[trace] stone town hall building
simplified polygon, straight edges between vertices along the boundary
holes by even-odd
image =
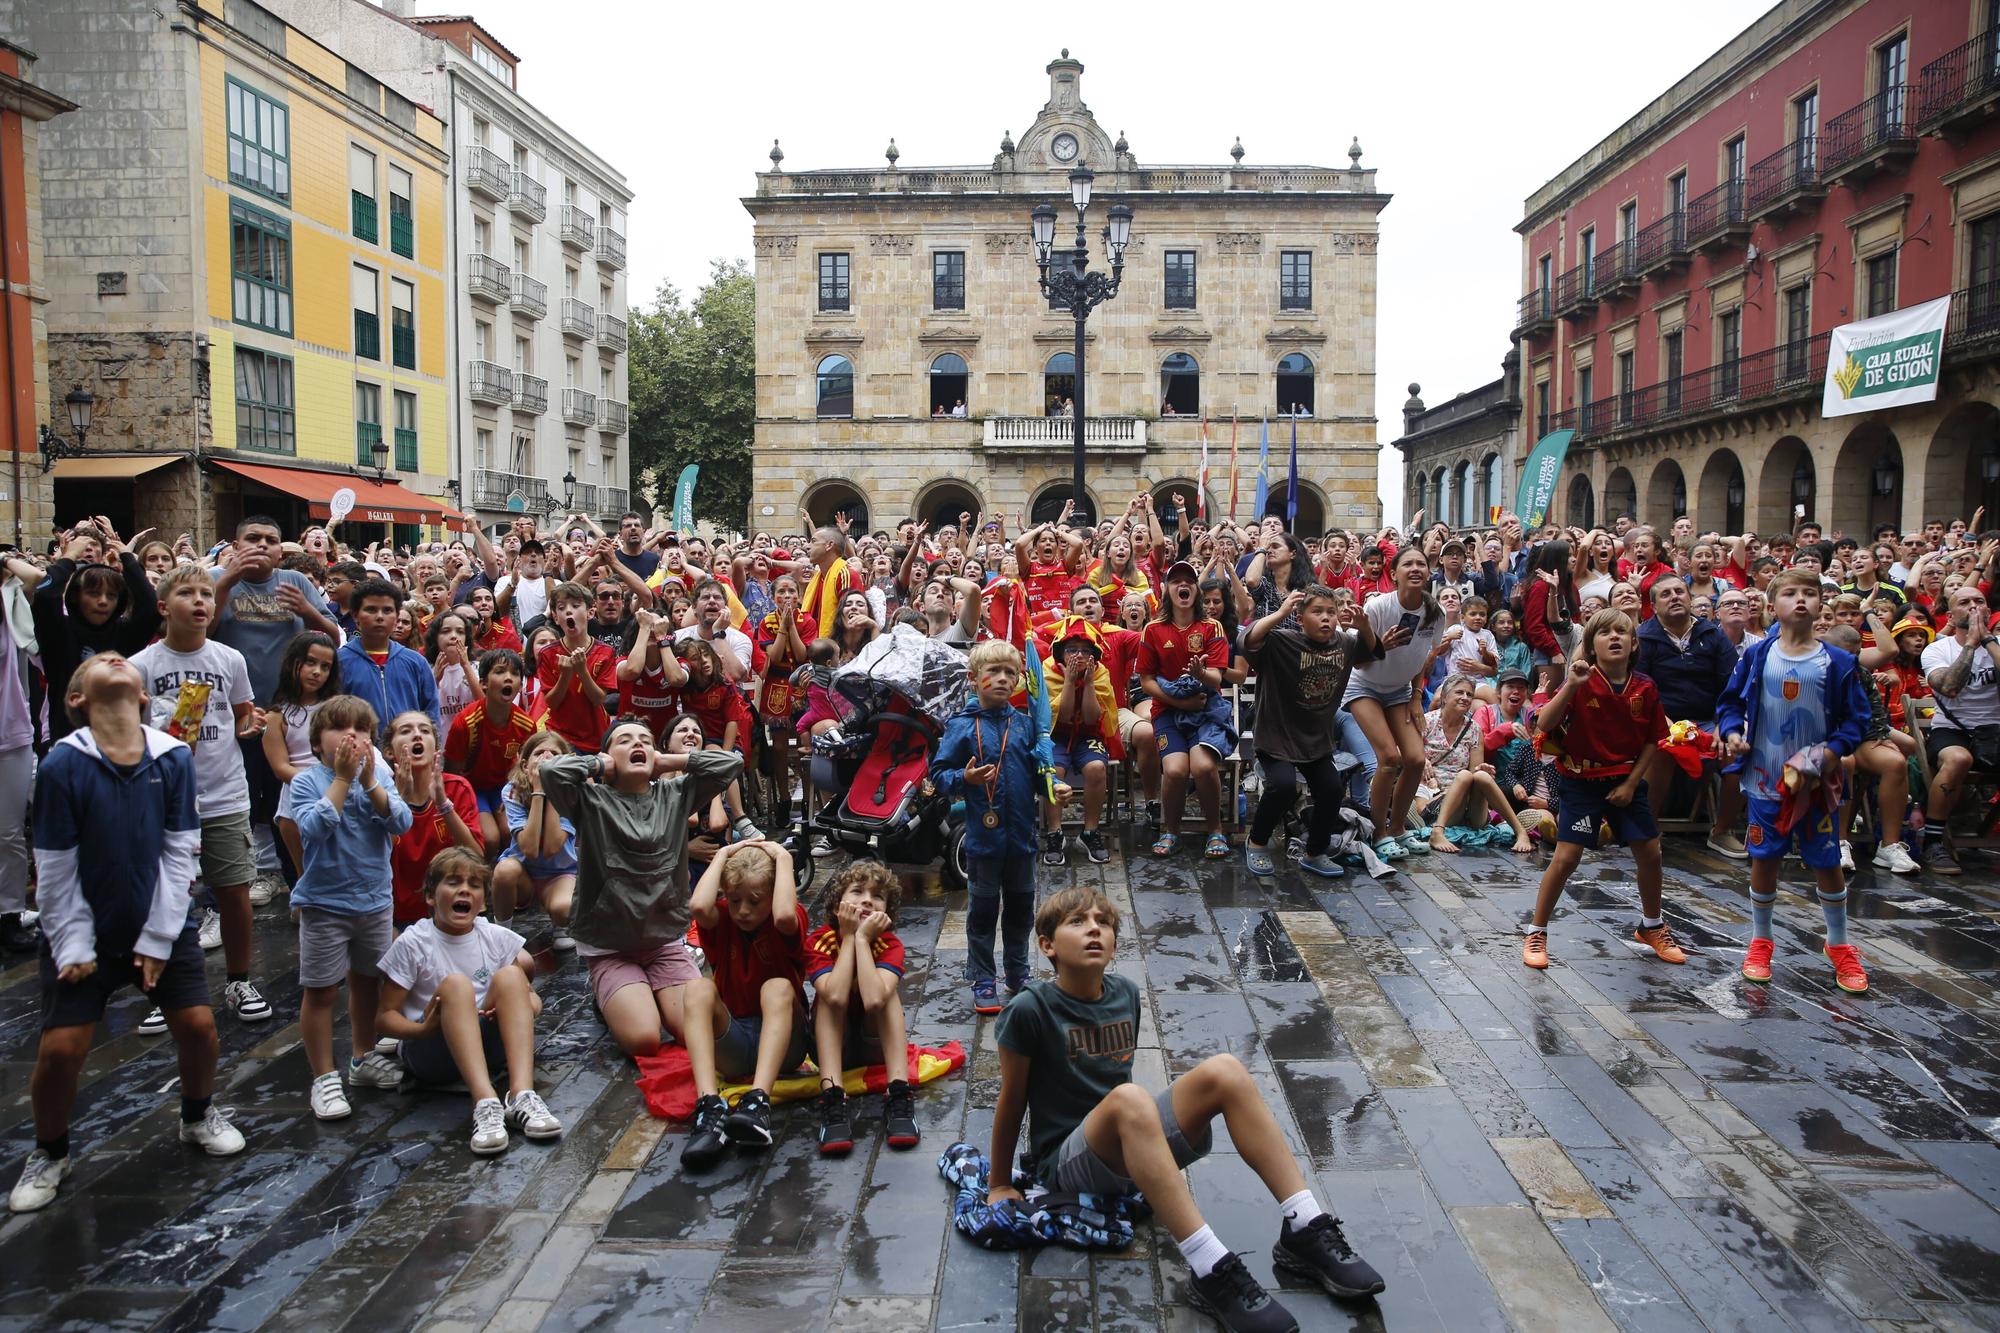
[[[1085,355],[1090,507],[1116,514],[1143,483],[1162,501],[1177,489],[1194,502],[1203,417],[1210,437],[1209,512],[1228,513],[1231,414],[1239,416],[1239,518],[1252,516],[1260,415],[1271,419],[1271,507],[1284,512],[1287,450],[1296,414],[1301,489],[1297,528],[1366,527],[1378,522],[1375,346],[1378,215],[1387,202],[1353,145],[1348,168],[1244,165],[1240,142],[1223,166],[1142,167],[1122,133],[1108,135],[1080,97],[1081,63],[1064,54],[1047,66],[1050,96],[1019,141],[1005,135],[990,166],[902,168],[892,141],[883,169],[785,171],[779,146],[745,206],[754,218],[757,281],[756,496],[751,528],[791,528],[802,506],[817,523],[842,509],[871,527],[980,509],[1052,518],[1069,494],[1073,422],[1051,412],[1074,394],[1073,321],[1040,297],[1028,215],[1043,200],[1058,204],[1057,247],[1074,234],[1067,175],[1078,164],[1097,173],[1088,219],[1094,269],[1107,263],[1098,237],[1110,205],[1123,202],[1136,212],[1120,294],[1090,316]]]

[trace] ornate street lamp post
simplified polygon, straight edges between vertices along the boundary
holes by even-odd
[[[1052,307],[1069,310],[1074,320],[1075,387],[1073,397],[1073,481],[1071,499],[1081,513],[1089,510],[1085,485],[1085,324],[1092,309],[1116,295],[1122,275],[1123,254],[1130,241],[1132,210],[1123,204],[1111,206],[1104,237],[1111,268],[1109,274],[1088,271],[1085,220],[1095,174],[1080,167],[1070,173],[1069,179],[1075,213],[1075,239],[1066,261],[1051,264],[1058,210],[1046,202],[1031,211],[1032,234],[1039,271],[1040,290]]]

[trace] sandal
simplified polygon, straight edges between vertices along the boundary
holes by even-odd
[[[1409,854],[1400,839],[1393,837],[1384,837],[1375,844],[1376,855],[1385,862],[1399,860]]]
[[[1270,876],[1275,874],[1276,867],[1274,859],[1268,848],[1262,848],[1246,843],[1245,850],[1246,865],[1251,874],[1262,876]]]
[[[1219,832],[1208,834],[1204,847],[1204,857],[1211,859],[1222,859],[1231,856],[1231,850],[1229,842],[1226,836]]]
[[[1151,845],[1151,854],[1156,857],[1166,857],[1172,855],[1177,848],[1178,842],[1177,835],[1170,833],[1164,833]]]

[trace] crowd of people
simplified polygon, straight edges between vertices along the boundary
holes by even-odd
[[[1232,1328],[1288,1327],[1285,1314],[1199,1218],[1178,1169],[1205,1150],[1217,1115],[1282,1206],[1277,1262],[1346,1297],[1382,1288],[1307,1187],[1242,1065],[1217,1056],[1151,1098],[1130,1085],[1138,992],[1112,972],[1119,914],[1094,888],[1037,893],[1041,869],[1111,856],[1104,828],[1121,800],[1152,856],[1175,857],[1191,825],[1204,859],[1242,858],[1249,874],[1394,875],[1404,858],[1488,846],[1548,856],[1521,960],[1545,969],[1555,901],[1586,851],[1617,842],[1637,867],[1640,942],[1668,964],[1685,961],[1664,913],[1659,821],[1673,803],[1704,804],[1709,850],[1750,863],[1747,981],[1769,981],[1778,864],[1793,849],[1813,873],[1837,984],[1865,991],[1863,960],[1846,938],[1845,879],[1861,841],[1884,872],[1960,871],[1946,826],[1976,775],[2000,777],[2000,650],[1989,606],[2000,542],[1973,520],[1829,537],[1815,522],[1769,537],[1639,527],[1452,530],[1441,524],[1303,539],[1276,517],[1239,525],[1140,493],[1102,522],[971,514],[862,533],[845,519],[733,540],[580,515],[401,550],[249,515],[208,552],[87,518],[38,551],[5,550],[0,609],[14,659],[0,675],[0,949],[40,955],[44,1032],[33,1082],[36,1144],[10,1197],[17,1212],[50,1204],[69,1169],[69,1111],[98,1020],[127,983],[153,1002],[139,1029],[177,1043],[183,1141],[224,1156],[245,1142],[213,1100],[218,1044],[204,954],[222,952],[222,1007],[239,1023],[273,1018],[257,982],[253,914],[282,895],[297,925],[301,1028],[315,1117],[349,1117],[354,1089],[464,1085],[476,1154],[563,1132],[533,1086],[537,977],[578,955],[605,1029],[633,1057],[683,1044],[698,1094],[686,1168],[773,1142],[771,1088],[811,1059],[821,1151],[853,1148],[842,1070],[886,1063],[885,1139],[898,1150],[919,1142],[900,999],[902,873],[851,859],[802,902],[790,829],[819,802],[805,760],[846,709],[831,679],[883,636],[923,635],[964,654],[971,698],[938,743],[931,778],[964,808],[969,1002],[998,1021],[1002,1082],[993,1143],[993,1199],[1006,1198],[1024,1111],[1041,1180],[1067,1191],[1142,1190],[1189,1260],[1196,1296]],[[352,1043],[344,1061],[333,1044],[343,989]],[[1224,798],[1233,777],[1255,809]]]

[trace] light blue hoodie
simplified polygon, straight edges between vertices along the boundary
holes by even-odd
[[[322,761],[300,771],[290,784],[292,817],[300,834],[304,864],[290,898],[294,907],[312,907],[349,917],[389,911],[393,901],[391,852],[396,837],[410,829],[413,816],[392,780],[389,763],[376,751],[372,779],[387,792],[388,812],[379,815],[359,778],[350,784],[345,804],[337,811],[326,795],[337,775]]]

